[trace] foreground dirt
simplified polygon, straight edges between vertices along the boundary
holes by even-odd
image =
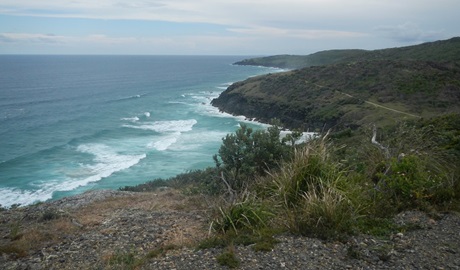
[[[202,197],[186,196],[175,190],[166,189],[155,193],[135,193],[112,191],[94,191],[53,202],[21,208],[0,211],[0,269],[227,269],[217,263],[216,257],[226,250],[219,248],[196,250],[197,243],[208,236],[209,220],[208,202]],[[327,242],[316,239],[290,235],[277,236],[279,242],[271,252],[256,252],[249,246],[235,246],[234,251],[240,263],[239,269],[460,269],[460,215],[453,213],[440,214],[434,218],[420,212],[405,212],[396,217],[395,221],[412,229],[394,235],[389,239],[384,240],[364,235],[356,236],[345,242]]]

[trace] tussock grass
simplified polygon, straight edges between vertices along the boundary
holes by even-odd
[[[353,233],[355,221],[358,217],[350,200],[335,187],[322,183],[314,187],[310,188],[308,192],[304,193],[301,201],[294,211],[293,230],[303,235],[313,236],[325,239],[332,238],[340,238],[345,235]]]
[[[357,199],[352,200],[347,197],[359,193],[353,189],[360,185],[348,183],[345,171],[341,170],[338,163],[331,161],[326,138],[319,138],[296,150],[291,161],[283,162],[276,171],[268,172],[266,176],[258,179],[257,183],[249,187],[252,196],[242,196],[234,203],[226,207],[218,207],[219,213],[213,221],[213,228],[224,233],[231,231],[237,234],[241,231],[251,231],[256,234],[260,234],[261,229],[269,227],[282,231],[324,238],[340,238],[353,232],[356,221],[359,217],[360,206]]]
[[[345,172],[339,168],[339,164],[331,161],[326,138],[323,137],[310,142],[302,148],[296,150],[292,161],[284,163],[278,172],[270,173],[266,180],[271,187],[271,201],[279,207],[279,216],[288,230],[295,233],[324,238],[336,238],[352,232],[354,222],[359,215],[355,209],[359,209],[358,205],[353,205],[354,201],[347,198],[347,193],[340,188],[345,187],[346,177]],[[349,184],[347,188],[351,189],[355,187]]]
[[[236,234],[241,230],[255,231],[261,228],[266,227],[269,220],[274,214],[255,196],[248,194],[247,195],[243,195],[234,202],[218,207],[218,215],[213,221],[213,228],[217,231],[226,232],[231,230]]]
[[[272,189],[271,193],[275,201],[280,201],[285,207],[290,208],[295,207],[301,200],[304,193],[308,192],[312,189],[317,189],[323,183],[333,183],[340,175],[337,166],[328,161],[328,154],[326,150],[325,141],[319,140],[309,144],[303,148],[296,150],[292,161],[286,162],[281,166],[280,170],[270,173],[266,181]]]

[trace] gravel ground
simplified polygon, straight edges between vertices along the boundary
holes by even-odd
[[[156,193],[134,193],[114,191],[94,191],[53,202],[1,211],[0,216],[0,269],[228,269],[218,264],[216,257],[227,249],[215,248],[197,250],[193,248],[197,242],[206,237],[208,227],[207,204],[198,198],[181,195],[178,191],[165,189]],[[345,242],[328,242],[317,239],[285,234],[276,237],[279,242],[271,251],[266,252],[254,251],[252,246],[234,246],[234,253],[239,261],[239,269],[460,269],[460,215],[455,213],[442,213],[433,219],[420,211],[403,212],[394,219],[398,223],[414,229],[396,234],[389,239],[384,240],[365,235],[354,236]],[[177,248],[166,251],[156,257],[146,255],[151,251],[172,245]],[[134,259],[145,258],[141,263],[135,263]]]

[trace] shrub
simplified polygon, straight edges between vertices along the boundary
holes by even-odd
[[[409,155],[399,159],[392,159],[390,162],[390,169],[389,173],[380,175],[379,187],[384,197],[388,198],[398,210],[423,207],[425,203],[431,203],[435,204],[452,199],[455,195],[453,187],[449,185],[448,176],[439,171],[430,170],[430,167],[422,157],[415,155]]]
[[[231,188],[237,191],[243,191],[247,186],[247,181],[257,176],[264,175],[268,169],[272,169],[277,168],[280,161],[288,159],[292,152],[293,144],[299,137],[300,133],[294,132],[288,136],[283,141],[280,136],[280,128],[276,125],[270,127],[266,130],[260,130],[254,131],[245,125],[243,125],[233,134],[229,134],[223,139],[223,143],[219,150],[219,155],[214,157],[217,167],[222,169]],[[288,141],[292,145],[287,145]]]
[[[130,186],[120,187],[119,190],[124,191],[141,192],[145,192],[154,191],[160,188],[167,187],[182,189],[189,189],[188,192],[191,193],[201,193],[209,195],[213,195],[221,193],[223,187],[221,181],[216,180],[219,174],[217,168],[207,168],[200,170],[194,170],[179,174],[173,177],[166,179],[159,178],[136,186]]]

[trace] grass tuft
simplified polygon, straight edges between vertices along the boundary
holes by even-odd
[[[222,266],[226,266],[233,269],[233,268],[237,268],[240,264],[240,260],[236,257],[234,247],[233,245],[232,245],[228,247],[226,251],[216,257],[218,263]]]
[[[249,195],[245,195],[238,201],[226,206],[225,205],[218,208],[219,215],[213,220],[213,227],[216,231],[227,232],[231,230],[236,234],[241,230],[257,231],[258,229],[266,227],[269,220],[274,214],[262,203],[256,197]]]

